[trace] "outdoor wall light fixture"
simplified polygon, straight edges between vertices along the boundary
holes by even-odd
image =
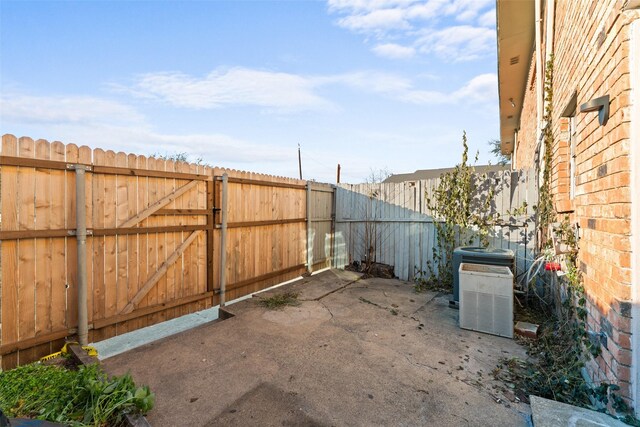
[[[509,98],[510,103],[513,108],[515,108],[515,104],[513,98]]]
[[[609,109],[610,99],[609,94],[601,97],[593,99],[585,103],[580,106],[580,111],[581,113],[598,111],[598,117],[600,125],[604,126],[607,122],[609,117]]]

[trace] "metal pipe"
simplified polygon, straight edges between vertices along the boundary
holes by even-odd
[[[545,44],[546,62],[550,60],[553,54],[554,44],[554,35],[555,13],[555,0],[548,0],[546,6],[546,19],[545,17],[546,31]]]
[[[536,70],[536,85],[537,129],[537,133],[540,134],[542,129],[542,119],[544,112],[543,108],[544,102],[543,84],[545,64],[543,63],[542,50],[542,35],[541,28],[542,0],[535,0],[535,38]]]
[[[222,177],[221,211],[221,222],[220,255],[220,307],[224,307],[226,297],[225,293],[226,287],[226,245],[227,231],[228,209],[228,174],[224,173]]]
[[[307,224],[306,232],[307,244],[307,272],[310,273],[312,272],[312,267],[313,259],[312,254],[313,248],[311,240],[311,183],[307,180],[306,202]]]
[[[76,179],[76,229],[77,251],[77,283],[78,289],[77,293],[78,297],[78,336],[80,345],[88,345],[88,323],[87,300],[87,279],[86,236],[87,235],[86,224],[85,189],[85,166],[79,165],[75,165]]]
[[[336,229],[336,197],[337,189],[334,185],[332,195],[332,205],[330,230],[331,236],[330,262],[330,267],[336,268],[335,257],[335,247],[336,241],[335,237]]]

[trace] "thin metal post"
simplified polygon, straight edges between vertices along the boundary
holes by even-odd
[[[76,179],[76,229],[77,251],[78,318],[78,336],[80,345],[88,345],[88,323],[87,300],[87,279],[86,236],[87,236],[86,223],[85,192],[85,166],[75,165]]]
[[[224,307],[226,300],[226,243],[227,231],[228,209],[228,174],[224,173],[222,177],[221,211],[220,254],[220,307]]]
[[[298,144],[298,152],[299,170],[299,179],[301,180],[303,179],[302,174],[301,156],[301,153],[300,144]]]
[[[313,259],[312,255],[313,247],[313,243],[311,237],[311,220],[312,222],[311,213],[311,183],[307,180],[306,202],[307,224],[306,234],[307,242],[307,272],[310,273],[312,272],[312,267]]]
[[[335,259],[336,255],[335,250],[336,238],[335,240],[336,226],[336,201],[337,187],[335,186],[333,187],[332,198],[331,221],[331,231],[330,229],[331,237],[330,257],[331,259],[329,267],[336,268],[336,264]]]

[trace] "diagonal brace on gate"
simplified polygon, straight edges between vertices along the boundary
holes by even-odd
[[[143,299],[167,271],[170,266],[177,261],[177,260],[187,248],[195,239],[202,230],[197,230],[192,233],[188,237],[167,259],[160,267],[145,283],[137,293],[124,308],[120,314],[126,314],[132,312],[137,304]]]
[[[120,228],[132,227],[152,215],[163,207],[170,203],[180,196],[188,191],[199,183],[199,181],[195,180],[186,184],[149,206],[149,207],[120,225]]]

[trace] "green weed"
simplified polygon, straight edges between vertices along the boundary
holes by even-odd
[[[259,299],[258,304],[268,309],[273,310],[280,309],[286,306],[296,306],[300,304],[297,298],[300,296],[296,293],[290,292],[285,292],[285,293],[274,295],[270,297],[264,298]]]
[[[148,387],[136,387],[130,375],[109,378],[98,365],[82,366],[77,370],[70,370],[57,366],[45,366],[38,362],[0,373],[0,406],[8,416],[33,418],[66,424],[74,427],[87,426],[103,427],[117,425],[121,423],[125,414],[145,413],[153,408],[155,397]]]

